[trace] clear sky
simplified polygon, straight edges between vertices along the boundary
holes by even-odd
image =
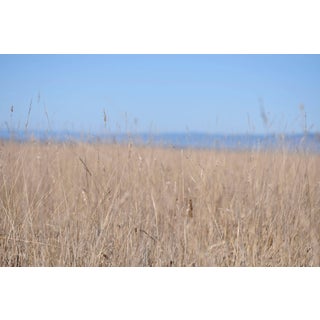
[[[310,131],[320,131],[320,55],[0,55],[0,126],[5,129],[6,123],[15,128],[24,128],[28,113],[30,102],[32,106],[29,122],[29,129],[78,130],[88,132],[106,130],[114,132],[125,131],[154,133],[169,132],[246,133],[284,132],[289,133],[301,133],[304,127],[302,113],[300,107],[303,103],[307,116],[307,123]],[[103,110],[107,113],[107,124],[105,130]],[[268,117],[268,123],[264,122],[264,115]],[[9,112],[13,105],[13,113]]]

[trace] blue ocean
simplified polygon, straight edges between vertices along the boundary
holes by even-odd
[[[52,141],[57,142],[86,142],[93,143],[97,142],[112,143],[132,143],[140,145],[148,145],[175,148],[193,148],[204,149],[227,150],[272,150],[281,148],[285,148],[291,151],[304,151],[320,153],[320,133],[292,134],[264,134],[215,134],[191,132],[183,133],[161,133],[157,134],[139,133],[113,133],[95,134],[66,131],[55,131],[27,130],[29,131],[18,130],[14,131],[1,129],[0,132],[0,139],[5,140],[12,140],[22,142],[33,140],[44,142]]]

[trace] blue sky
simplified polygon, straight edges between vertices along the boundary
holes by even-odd
[[[303,119],[299,106],[303,103],[307,116],[307,123],[311,131],[320,131],[320,55],[0,55],[0,126],[5,129],[6,123],[15,128],[24,128],[31,99],[32,107],[29,122],[29,129],[74,130],[88,132],[97,132],[105,130],[113,132],[125,131],[154,133],[194,131],[212,133],[257,133],[276,132],[297,133],[303,131]],[[268,126],[264,123],[261,114],[262,107],[268,118]],[[105,129],[103,118],[103,110],[107,112],[108,121]],[[10,108],[13,104],[15,110],[11,115]]]

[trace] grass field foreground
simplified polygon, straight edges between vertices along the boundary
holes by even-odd
[[[320,266],[320,154],[297,153],[282,151],[246,151],[242,152],[161,148],[149,146],[89,144],[85,143],[51,143],[0,141],[0,266],[224,266]]]

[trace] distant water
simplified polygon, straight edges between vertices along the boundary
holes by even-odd
[[[227,135],[222,134],[190,133],[179,133],[147,134],[143,133],[135,134],[85,134],[76,132],[62,131],[26,131],[20,130],[16,131],[2,130],[0,132],[0,139],[7,140],[11,139],[22,142],[30,140],[37,140],[43,142],[50,141],[63,142],[67,141],[71,142],[82,141],[88,142],[125,143],[131,142],[136,144],[147,145],[152,145],[176,148],[186,148],[215,149],[220,150],[224,149],[233,150],[266,150],[282,148],[286,148],[292,151],[300,150],[319,153],[320,151],[320,133],[296,134],[287,135],[271,134],[266,135],[246,134]]]

